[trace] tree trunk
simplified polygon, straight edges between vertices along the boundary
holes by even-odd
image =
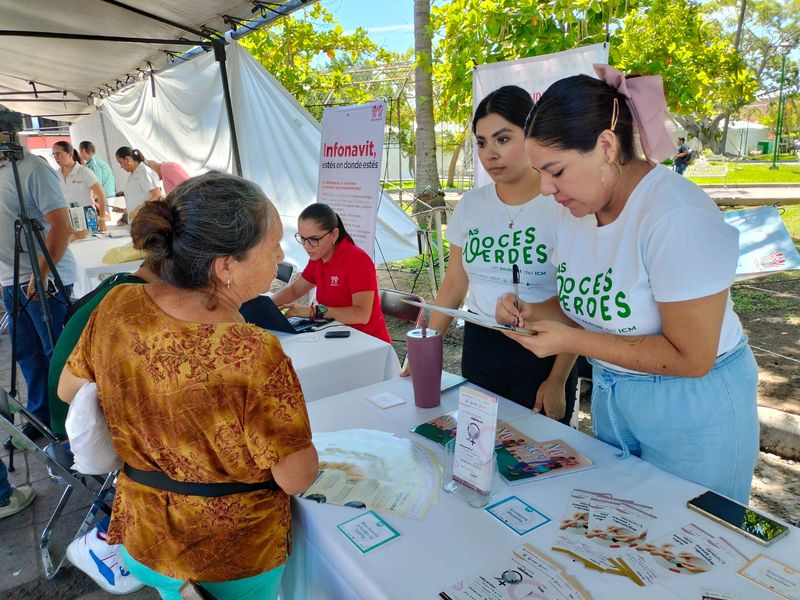
[[[459,140],[458,144],[454,147],[448,169],[447,187],[454,187],[454,174],[458,164],[458,160],[463,146],[467,138],[468,133],[470,129],[470,125],[468,124]]]
[[[415,151],[415,195],[430,206],[444,206],[444,199],[438,173],[436,154],[433,108],[433,98],[431,68],[431,59],[432,47],[430,25],[430,0],[414,0],[414,21],[416,62],[415,75],[415,100],[416,122]]]

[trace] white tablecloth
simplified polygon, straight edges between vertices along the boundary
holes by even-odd
[[[102,262],[102,258],[109,249],[131,243],[130,236],[117,238],[99,237],[90,237],[83,240],[77,240],[70,243],[69,248],[76,260],[78,268],[78,277],[74,283],[73,296],[79,298],[91,291],[98,285],[100,274],[107,273],[132,272],[137,270],[143,261],[141,260],[115,264],[107,264]]]
[[[324,331],[303,333],[295,335],[271,332],[279,337],[285,352],[291,359],[300,381],[307,403],[336,394],[381,382],[399,376],[400,364],[392,346],[384,341],[349,327],[338,326],[331,329],[347,329],[352,332],[349,338],[324,338]]]
[[[659,598],[699,599],[704,588],[735,591],[739,600],[772,599],[776,598],[726,567],[702,574],[676,576],[673,590],[655,586],[640,588],[627,578],[594,572],[550,549],[572,488],[606,492],[653,506],[658,519],[650,528],[648,539],[655,539],[693,521],[711,533],[724,536],[750,558],[762,551],[791,566],[800,567],[800,531],[796,527],[767,550],[686,508],[686,501],[705,490],[700,486],[678,478],[636,458],[618,459],[612,447],[503,399],[498,416],[538,440],[562,438],[597,463],[597,469],[511,487],[501,483],[493,501],[517,495],[549,517],[551,522],[521,537],[481,509],[472,509],[454,495],[443,493],[422,522],[386,514],[382,515],[401,537],[363,556],[335,527],[358,514],[354,509],[293,499],[294,549],[284,574],[282,599],[435,599],[453,583],[506,556],[526,542],[551,555],[588,589],[594,599]],[[409,432],[411,427],[457,408],[458,390],[445,393],[441,407],[420,410],[414,406],[410,380],[397,379],[311,403],[308,409],[314,433],[351,428],[368,428],[390,432],[435,449],[435,443]],[[368,395],[387,390],[409,400],[406,404],[383,410],[366,401]]]

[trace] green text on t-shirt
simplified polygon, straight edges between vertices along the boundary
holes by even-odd
[[[466,243],[463,251],[467,265],[479,259],[484,263],[509,264],[516,264],[520,263],[530,265],[535,263],[542,264],[547,263],[548,259],[546,244],[542,243],[536,245],[536,228],[532,226],[522,230],[515,230],[495,236],[491,235],[481,236],[479,228],[469,230]]]
[[[563,262],[558,265],[556,278],[559,301],[564,311],[594,319],[599,316],[603,321],[610,321],[615,317],[622,319],[630,318],[631,312],[630,306],[626,302],[626,295],[623,291],[613,292],[614,285],[611,268],[594,276],[585,276],[577,280],[566,275],[567,263]]]

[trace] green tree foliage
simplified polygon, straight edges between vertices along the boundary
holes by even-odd
[[[443,119],[456,123],[468,123],[472,109],[472,70],[479,65],[547,54],[594,43],[606,40],[606,24],[610,24],[612,51],[616,43],[614,32],[619,21],[630,10],[642,4],[639,0],[600,1],[596,0],[558,0],[547,2],[536,0],[451,0],[434,7],[432,25],[439,38],[434,55],[434,76],[439,89],[439,106]]]
[[[359,28],[347,35],[334,17],[320,4],[316,3],[298,17],[284,17],[271,28],[256,31],[243,38],[241,43],[301,104],[306,105],[317,118],[322,118],[322,104],[355,103],[367,102],[374,99],[369,92],[353,85],[353,76],[347,71],[355,66],[370,66],[387,59],[389,55],[370,40],[365,29]],[[318,102],[320,89],[325,92],[323,102]]]
[[[773,128],[777,125],[778,93],[783,55],[788,51],[784,78],[783,95],[786,106],[782,131],[784,135],[800,135],[797,106],[800,101],[800,62],[796,51],[800,43],[800,0],[745,0],[745,18],[741,36],[740,47],[741,54],[759,82],[759,91],[771,98],[769,112],[757,119]],[[742,0],[713,0],[703,6],[703,11],[718,24],[723,35],[734,40],[738,21],[738,13]],[[739,116],[747,116],[746,111]]]
[[[746,0],[745,15],[740,44],[740,53],[760,84],[759,88],[763,93],[778,90],[782,57],[787,48],[795,51],[800,45],[800,0]],[[713,0],[702,6],[703,12],[719,29],[721,35],[732,41],[734,40],[738,21],[738,14],[742,0]],[[799,63],[790,54],[787,59],[784,89],[790,93],[797,91],[800,84],[798,77]]]
[[[537,0],[449,0],[432,8],[432,24],[438,40],[434,53],[434,79],[438,94],[438,120],[464,125],[464,135],[457,143],[461,144],[468,133],[472,110],[472,70],[479,65],[553,53],[585,45],[602,42],[606,39],[607,26],[610,33],[612,53],[617,41],[614,32],[627,12],[642,4],[642,0],[555,0],[548,2]],[[452,184],[452,173],[458,157],[455,153],[451,164],[448,184]]]
[[[632,13],[624,20],[622,42],[618,49],[616,64],[622,71],[662,75],[669,108],[688,132],[699,139],[703,145],[715,148],[719,138],[719,125],[727,111],[734,111],[754,99],[757,82],[728,38],[720,35],[719,29],[689,0],[654,0],[650,6]]]

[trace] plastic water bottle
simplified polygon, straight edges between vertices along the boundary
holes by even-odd
[[[85,214],[87,227],[91,233],[98,233],[98,216],[96,211],[92,206],[88,206],[83,209]]]

